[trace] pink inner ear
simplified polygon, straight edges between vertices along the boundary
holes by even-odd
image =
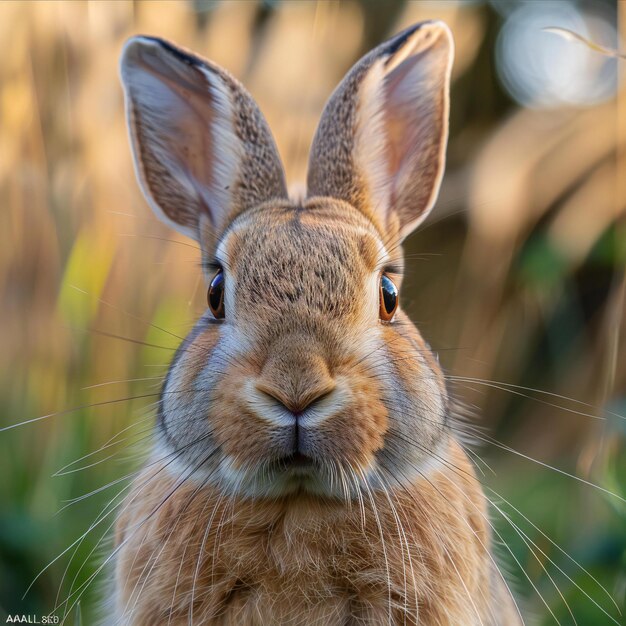
[[[153,81],[153,94],[161,110],[159,114],[164,123],[160,127],[151,129],[154,138],[165,150],[173,175],[176,171],[194,187],[198,200],[202,197],[203,191],[214,183],[212,174],[214,170],[211,128],[214,117],[212,106],[213,98],[207,79],[198,69],[178,64],[171,66],[167,57],[157,59],[143,54],[141,60],[147,75],[151,76]],[[152,190],[156,197],[158,190]],[[201,208],[208,212],[207,206]]]
[[[204,97],[208,90],[207,80],[197,67],[189,64],[182,63],[160,49],[159,54],[149,53],[145,51],[138,51],[137,65],[143,67],[144,71],[158,77],[161,81],[166,82],[171,86],[177,85],[184,93],[194,92],[199,95]]]
[[[170,141],[171,151],[188,172],[199,197],[202,197],[204,190],[211,187],[216,182],[213,175],[214,169],[214,159],[213,138],[210,134],[214,117],[210,104],[213,100],[206,84],[207,93],[201,95],[195,91],[189,92],[172,83],[172,92],[177,94],[179,102],[179,107],[172,106],[172,110],[177,118],[175,124],[179,133],[172,137]],[[179,139],[185,137],[185,142]]]
[[[121,67],[137,172],[145,195],[156,214],[169,224],[197,240],[201,235],[198,229],[208,215],[213,232],[221,231],[237,212],[273,198],[284,198],[286,194],[284,175],[278,154],[267,124],[251,96],[226,71],[163,40],[145,37],[134,37],[124,48]]]
[[[388,172],[393,182],[390,186],[390,205],[394,206],[397,201],[397,197],[404,172],[411,167],[411,161],[416,160],[414,154],[420,149],[419,140],[422,133],[423,113],[418,109],[422,104],[419,100],[418,86],[420,81],[414,74],[419,72],[418,64],[423,62],[423,53],[409,57],[386,76],[384,83],[385,99],[385,125],[387,144],[386,149],[388,157]]]
[[[443,128],[444,95],[441,84],[437,84],[437,78],[443,75],[437,67],[437,62],[446,60],[433,58],[439,56],[436,49],[426,49],[411,55],[394,68],[384,79],[386,152],[389,181],[389,207],[401,213],[402,221],[412,221],[420,219],[420,214],[427,210],[441,165],[439,151]]]

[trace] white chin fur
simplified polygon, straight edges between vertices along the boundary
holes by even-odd
[[[181,482],[210,486],[217,489],[225,495],[259,498],[277,498],[300,493],[342,500],[357,500],[360,494],[380,490],[385,491],[400,484],[407,486],[447,467],[446,460],[447,440],[440,442],[433,454],[421,460],[419,464],[407,466],[401,459],[383,471],[374,460],[368,467],[344,468],[340,472],[335,464],[321,465],[316,467],[280,469],[275,466],[265,465],[242,469],[236,466],[232,458],[224,457],[209,465],[203,465],[190,472],[190,463],[172,457],[168,444],[161,440],[155,446],[151,462],[156,466],[162,461],[165,465],[165,471]],[[392,479],[384,474],[393,474]]]
[[[223,459],[220,465],[220,470],[223,486],[234,494],[260,498],[265,497],[273,498],[286,496],[301,492],[322,497],[341,499],[352,498],[356,497],[354,482],[350,483],[347,478],[342,479],[338,472],[325,468],[298,468],[282,469],[262,467],[245,470],[234,467],[231,458]]]
[[[359,489],[378,489],[377,475],[373,467],[341,472],[327,468],[298,468],[282,469],[263,467],[244,469],[237,468],[230,457],[220,459],[218,466],[200,467],[190,472],[190,464],[178,459],[172,459],[172,454],[165,442],[160,441],[155,446],[150,463],[156,467],[162,461],[165,466],[164,470],[181,482],[210,486],[227,495],[257,498],[274,498],[286,496],[301,492],[322,497],[345,500],[358,498]]]

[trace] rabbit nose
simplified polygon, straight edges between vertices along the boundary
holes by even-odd
[[[314,403],[331,393],[335,389],[336,384],[331,375],[324,359],[316,355],[301,355],[297,357],[289,352],[277,354],[266,362],[259,377],[256,382],[256,389],[277,401],[285,407],[296,416],[303,412]]]
[[[303,413],[306,409],[318,401],[327,396],[335,389],[335,383],[331,380],[323,383],[313,388],[308,389],[302,393],[295,396],[287,393],[282,389],[264,381],[260,381],[256,383],[256,389],[262,393],[270,397],[281,404],[291,412],[296,417]]]

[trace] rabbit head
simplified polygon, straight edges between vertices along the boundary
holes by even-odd
[[[281,162],[267,123],[249,93],[222,68],[157,38],[135,37],[125,47],[121,66],[136,172],[146,199],[162,220],[199,242],[208,286],[208,309],[177,351],[163,388],[158,419],[158,448],[173,469],[220,487],[224,492],[276,497],[301,491],[333,498],[349,493],[365,478],[374,486],[382,475],[409,482],[433,462],[448,437],[446,388],[437,360],[397,303],[402,287],[402,241],[426,216],[435,202],[444,168],[453,44],[448,28],[440,22],[427,22],[411,27],[367,54],[353,67],[328,100],[312,144],[305,196],[299,200],[289,199]]]

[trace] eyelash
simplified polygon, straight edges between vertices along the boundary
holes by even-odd
[[[402,270],[400,266],[392,264],[388,264],[381,268],[380,273],[385,274],[396,277],[400,277],[402,274]]]
[[[215,275],[218,271],[223,270],[223,265],[216,260],[211,260],[209,261],[202,261],[201,265],[203,270],[210,275]]]

